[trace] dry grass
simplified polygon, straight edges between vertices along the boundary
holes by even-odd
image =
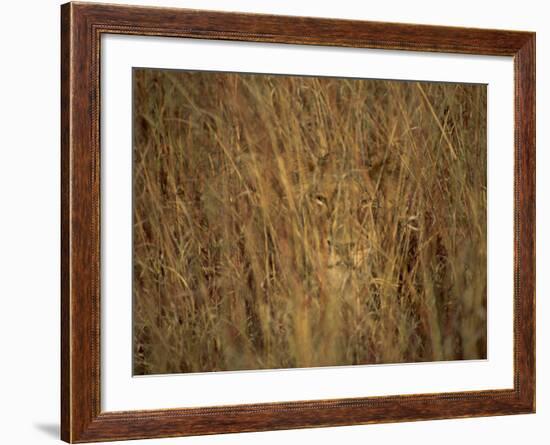
[[[134,372],[140,374],[300,367],[486,358],[486,87],[481,85],[450,84],[136,69],[134,73]]]

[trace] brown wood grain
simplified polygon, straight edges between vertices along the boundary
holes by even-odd
[[[464,417],[533,413],[535,407],[535,33],[312,18],[231,13],[164,8],[68,3],[61,7],[61,203],[61,332],[61,437],[68,442],[82,442],[236,432]],[[149,411],[101,412],[100,390],[100,207],[99,80],[100,38],[103,33],[110,33],[321,45],[513,56],[515,69],[515,170],[514,369],[514,389],[503,390],[330,400]]]

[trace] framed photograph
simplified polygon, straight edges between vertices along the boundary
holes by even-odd
[[[62,317],[61,438],[70,443],[527,413],[535,412],[535,33],[525,32],[68,2],[61,9]]]

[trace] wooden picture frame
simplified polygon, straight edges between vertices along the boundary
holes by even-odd
[[[530,413],[535,412],[535,33],[311,18],[83,3],[67,3],[61,7],[61,203],[61,333],[61,438],[71,443],[329,426]],[[100,180],[100,39],[103,34],[120,34],[332,46],[507,56],[514,57],[515,82],[514,303],[514,389],[322,400],[144,411],[102,412],[100,401]]]

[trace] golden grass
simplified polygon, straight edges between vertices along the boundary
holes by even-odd
[[[134,241],[134,373],[144,374],[473,359],[486,357],[486,86],[475,85],[136,69],[134,73]]]

